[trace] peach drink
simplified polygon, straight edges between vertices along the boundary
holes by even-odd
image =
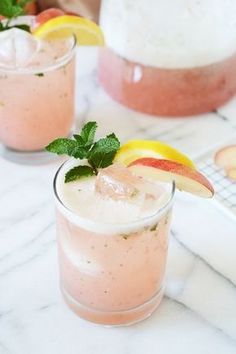
[[[164,282],[168,245],[168,238],[172,200],[175,186],[161,183],[151,183],[145,180],[138,181],[137,188],[130,190],[130,176],[119,166],[113,165],[103,170],[102,174],[66,184],[64,182],[65,173],[75,163],[70,161],[63,165],[55,177],[54,186],[57,209],[57,226],[61,287],[63,295],[68,305],[81,317],[93,322],[109,325],[129,324],[148,317],[158,306],[163,296]],[[117,199],[113,194],[107,196],[106,185],[101,187],[103,179],[108,181],[114,174],[124,175],[129,196]]]
[[[153,0],[147,3],[143,0],[133,1],[122,0],[115,2],[111,0],[103,0],[101,14],[101,26],[104,32],[107,47],[100,50],[99,67],[99,76],[102,86],[114,99],[131,108],[146,113],[167,116],[184,116],[208,112],[216,109],[230,99],[236,92],[236,35],[233,27],[236,19],[236,4],[234,0],[226,2],[222,0],[218,1],[217,6],[213,0],[188,1],[188,5],[185,1],[175,2],[171,1]]]
[[[113,132],[95,141],[97,122],[91,121],[83,126],[80,133],[69,139],[56,139],[45,148],[48,152],[60,155],[68,155],[73,157],[59,168],[54,179],[54,191],[57,213],[57,231],[61,289],[66,302],[79,316],[93,322],[108,325],[122,325],[134,323],[148,317],[159,305],[163,296],[165,271],[168,249],[168,239],[171,211],[175,187],[203,198],[213,198],[214,189],[210,182],[197,170],[195,165],[185,154],[166,144],[159,141],[131,140],[121,146],[118,138]]]
[[[68,136],[71,131],[74,119],[74,89],[75,67],[75,40],[71,38],[66,40],[54,41],[38,40],[34,39],[32,35],[21,33],[25,31],[11,29],[12,36],[9,33],[5,41],[12,45],[13,41],[19,40],[19,47],[16,43],[12,57],[5,59],[5,53],[0,51],[0,140],[2,144],[11,149],[22,152],[36,151],[41,150],[53,139],[59,136]],[[20,45],[25,45],[28,51],[26,55],[21,54],[19,48]],[[25,17],[20,21],[24,22],[29,18]],[[31,17],[29,21],[33,21]],[[4,43],[4,38],[1,43]]]

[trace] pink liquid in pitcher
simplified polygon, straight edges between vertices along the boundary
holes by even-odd
[[[108,94],[116,100],[130,108],[149,114],[165,116],[186,116],[208,112],[216,109],[228,101],[236,92],[236,34],[235,30],[236,16],[236,4],[234,0],[225,1],[219,0],[216,5],[214,0],[194,0],[173,2],[172,0],[150,0],[147,4],[144,0],[130,1],[122,0],[115,2],[111,0],[103,0],[101,14],[101,25],[104,32],[107,48],[100,50],[99,67],[99,78],[102,85]]]
[[[203,113],[215,110],[226,102],[236,94],[236,75],[232,74],[236,71],[236,55],[233,56],[221,62],[201,67],[189,69],[162,69],[143,65],[123,58],[110,49],[103,49],[100,51],[99,66],[99,78],[101,83],[104,88],[114,99],[132,109],[154,115],[156,114],[166,116],[185,116]]]

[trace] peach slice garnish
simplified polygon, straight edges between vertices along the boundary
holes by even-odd
[[[44,23],[53,18],[65,15],[65,12],[60,9],[56,8],[49,8],[39,13],[36,17],[36,26],[42,25]]]
[[[166,182],[170,182],[174,181],[178,189],[191,193],[200,197],[206,198],[210,198],[214,196],[214,191],[213,187],[209,181],[199,172],[191,167],[187,166],[175,161],[154,158],[150,157],[141,158],[134,161],[129,165],[129,169],[137,175],[154,180],[158,180]]]

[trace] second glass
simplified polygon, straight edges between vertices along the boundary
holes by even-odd
[[[75,63],[76,41],[74,37],[69,39],[58,41],[40,41],[38,50],[33,55],[28,63],[22,67],[18,67],[17,62],[14,67],[3,64],[0,57],[0,141],[4,147],[3,154],[7,159],[22,163],[37,164],[45,161],[49,157],[43,153],[40,153],[49,142],[58,137],[67,137],[71,132],[74,121],[74,97],[75,75]],[[21,17],[16,23],[25,23],[33,25],[34,21],[34,17]]]

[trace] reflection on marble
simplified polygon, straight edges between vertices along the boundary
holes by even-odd
[[[149,319],[132,327],[107,329],[86,322],[78,318],[64,306],[59,290],[55,235],[54,212],[51,183],[54,174],[60,162],[38,167],[18,166],[0,159],[0,329],[0,354],[65,354],[156,354],[199,353],[236,354],[236,223],[220,212],[211,201],[204,201],[178,192],[175,204],[167,272],[166,296],[157,312]],[[196,157],[204,152],[236,135],[236,100],[216,112],[189,119],[165,119],[147,116],[129,110],[112,101],[98,85],[96,77],[96,52],[90,49],[85,51],[80,49],[78,57],[78,68],[77,125],[91,119],[99,121],[99,134],[115,131],[124,140],[135,137],[144,137],[164,140]]]

